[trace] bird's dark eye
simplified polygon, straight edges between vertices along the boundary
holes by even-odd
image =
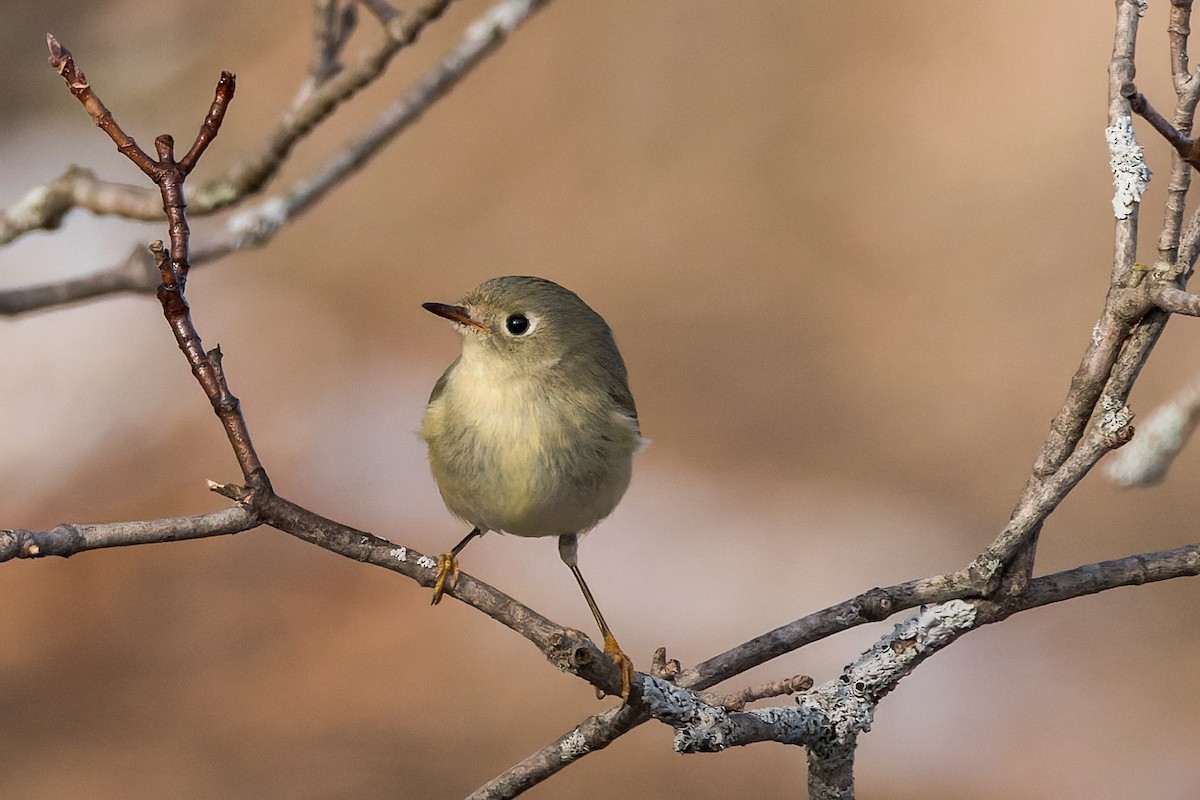
[[[507,331],[514,336],[519,336],[525,334],[531,327],[529,319],[525,316],[521,314],[513,314],[506,319],[505,324]]]

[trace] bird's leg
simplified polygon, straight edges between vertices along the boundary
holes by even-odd
[[[456,585],[460,572],[457,556],[471,540],[485,533],[478,527],[476,527],[448,552],[441,554],[437,557],[437,576],[431,605],[438,604],[447,588],[453,589]]]
[[[569,565],[583,593],[604,638],[604,651],[617,665],[621,672],[621,684],[620,697],[628,698],[632,684],[634,669],[631,659],[623,652],[604,619],[577,565]]]
[[[621,687],[620,696],[624,699],[629,696],[633,679],[634,667],[632,661],[621,649],[605,620],[577,564],[577,535],[571,534],[559,537],[559,546],[560,556],[571,570],[578,583],[588,605],[604,638],[604,651],[616,664],[621,672]],[[598,698],[604,695],[598,688],[597,692]]]

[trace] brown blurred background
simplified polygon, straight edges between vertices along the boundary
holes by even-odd
[[[612,323],[628,363],[649,447],[623,506],[582,545],[582,565],[621,642],[643,670],[657,645],[688,664],[865,589],[960,567],[1003,526],[1100,309],[1111,258],[1111,183],[1103,134],[1112,4],[573,2],[557,0],[375,162],[264,248],[196,271],[189,292],[205,343],[223,345],[228,373],[278,491],[317,511],[430,553],[446,549],[465,532],[442,508],[415,434],[429,388],[457,350],[457,338],[418,304],[453,300],[487,276],[541,274],[575,289]],[[268,529],[234,537],[0,566],[0,798],[457,798],[601,708],[588,686],[557,672],[525,641],[453,601],[431,610],[427,592],[396,576],[335,557]],[[1194,746],[1200,731],[1200,583],[1178,581],[1104,594],[1029,613],[964,638],[899,685],[862,741],[857,771],[863,796],[938,798],[1189,796],[1200,777]],[[0,322],[0,526],[25,528],[203,512],[223,506],[203,481],[237,479],[236,463],[151,298],[118,298]],[[69,46],[106,102],[146,147],[163,130],[189,141],[222,68],[239,74],[238,97],[196,180],[215,174],[260,140],[289,100],[307,64],[310,18],[307,3],[57,2],[6,2],[0,34],[0,205],[78,162],[114,179],[138,179],[45,65],[45,30]],[[675,756],[666,727],[649,724],[528,794],[532,797],[794,797],[805,778],[801,751],[765,744],[713,756]],[[1189,452],[1160,488],[1127,493],[1092,475],[1045,528],[1041,572],[1195,541],[1197,453]],[[164,229],[73,214],[60,233],[30,235],[0,254],[0,286],[20,285],[106,266]],[[464,568],[564,623],[592,631],[590,616],[552,543],[491,535],[465,551]],[[283,183],[321,162],[440,56],[487,5],[462,1],[390,73],[299,149]],[[1133,398],[1142,416],[1191,376],[1200,347],[1196,322],[1171,324]],[[726,688],[802,672],[826,681],[891,623],[852,631],[762,667]],[[1139,85],[1166,109],[1164,6],[1144,19]],[[1168,163],[1165,147],[1140,127],[1156,177],[1144,214],[1142,260],[1151,260]],[[350,57],[377,34],[367,19]],[[197,242],[218,222],[193,219]]]

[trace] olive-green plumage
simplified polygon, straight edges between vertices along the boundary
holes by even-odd
[[[550,281],[531,277],[505,277],[488,280],[465,296],[458,308],[465,312],[470,322],[454,320],[463,337],[462,355],[447,369],[433,390],[420,433],[429,447],[429,462],[445,503],[455,515],[480,528],[525,536],[557,536],[588,531],[615,508],[630,480],[632,456],[641,444],[635,406],[628,387],[625,367],[606,322],[573,293]]]

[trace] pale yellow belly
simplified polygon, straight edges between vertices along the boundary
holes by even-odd
[[[478,527],[524,536],[548,536],[582,532],[591,528],[614,509],[630,482],[632,456],[640,441],[633,422],[617,417],[601,419],[587,414],[614,414],[603,410],[560,409],[562,404],[513,393],[506,397],[488,396],[485,401],[469,402],[472,398],[448,392],[429,406],[421,434],[430,444],[430,466],[447,507],[457,516]],[[605,429],[603,437],[588,432]],[[618,435],[611,434],[615,418]],[[565,422],[568,416],[577,423]]]

